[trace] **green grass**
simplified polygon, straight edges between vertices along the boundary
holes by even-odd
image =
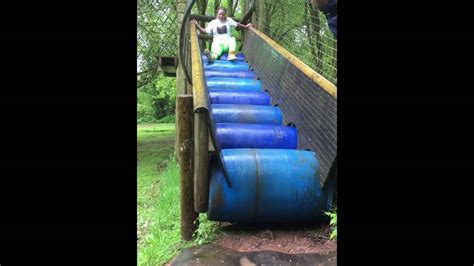
[[[204,214],[200,215],[200,225],[193,242],[185,242],[181,240],[180,231],[180,209],[179,186],[179,168],[174,157],[175,124],[138,124],[137,129],[137,157],[138,161],[137,200],[138,207],[137,218],[137,239],[138,265],[162,265],[168,261],[182,249],[193,245],[202,244],[212,241],[218,232],[216,224],[207,220]]]

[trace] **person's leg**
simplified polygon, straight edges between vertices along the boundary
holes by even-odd
[[[228,60],[235,60],[236,58],[236,42],[235,37],[231,37],[228,41],[229,52],[228,53]]]
[[[213,41],[211,47],[211,51],[208,50],[210,49],[205,49],[204,53],[205,55],[211,63],[219,57],[222,53],[222,49],[221,45],[217,42]]]
[[[229,50],[229,43],[226,41],[224,42],[222,48],[223,46],[223,53],[226,52],[230,51]]]
[[[211,54],[214,59],[218,59],[222,54],[224,50],[224,43],[222,42],[215,42],[215,40],[212,44],[211,49]]]

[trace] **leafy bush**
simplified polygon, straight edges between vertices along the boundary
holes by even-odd
[[[137,122],[141,123],[146,122],[155,122],[156,120],[155,111],[153,107],[153,96],[150,94],[146,92],[142,91],[138,91],[137,94]]]
[[[198,220],[199,225],[193,236],[195,242],[200,245],[212,242],[219,231],[218,223],[208,220],[206,215],[200,212]]]
[[[138,89],[137,94],[137,122],[142,123],[146,122],[148,123],[161,121],[168,123],[174,122],[174,118],[176,97],[176,86],[175,79],[162,75],[158,75],[154,80]]]
[[[157,120],[158,123],[175,123],[175,116],[173,113],[172,115],[168,115],[162,118]]]
[[[325,213],[330,219],[331,230],[330,239],[337,239],[337,210],[335,207],[332,211],[326,212]]]

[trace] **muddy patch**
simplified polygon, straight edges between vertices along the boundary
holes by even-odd
[[[329,225],[319,225],[312,228],[304,227],[287,226],[259,227],[249,227],[242,225],[233,225],[229,224],[221,228],[222,232],[219,238],[214,243],[221,246],[243,252],[262,251],[266,250],[286,253],[290,254],[305,253],[309,253],[328,254],[337,250],[337,241],[329,239],[330,231]]]
[[[178,255],[174,260],[166,265],[240,265],[244,266],[259,265],[332,265],[337,265],[337,253],[335,252],[324,254],[311,253],[297,254],[290,254],[272,251],[245,252],[241,252],[218,245],[214,244],[208,244],[203,246],[193,247],[185,250]]]

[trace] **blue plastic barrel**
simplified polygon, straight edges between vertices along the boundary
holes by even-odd
[[[251,105],[229,104],[212,104],[211,106],[214,123],[238,123],[261,124],[265,124],[282,125],[282,115],[281,111],[279,107],[258,105]]]
[[[236,60],[243,60],[241,61],[245,60],[244,54],[242,53],[237,53],[236,56]],[[228,53],[223,53],[219,59],[222,60],[227,60],[228,57]]]
[[[287,126],[273,125],[250,124],[232,123],[216,123],[216,137],[221,149],[250,148],[281,149],[297,149],[297,133],[296,128]]]
[[[260,80],[251,79],[233,78],[219,78],[209,77],[211,78],[206,78],[206,83],[208,90],[217,89],[229,89],[248,90],[261,91],[262,89],[262,84]]]
[[[270,96],[266,93],[262,91],[257,91],[235,90],[224,90],[214,89],[209,91],[210,99],[212,104],[235,104],[258,105],[270,105]]]
[[[237,60],[244,60],[245,58],[244,54],[242,53],[239,53],[235,54],[235,57],[237,57],[236,61]],[[222,53],[222,54],[219,58],[218,60],[227,60],[228,53]],[[201,54],[202,58],[207,60],[206,54],[205,56],[203,51]]]
[[[251,71],[244,71],[224,70],[219,70],[215,69],[217,70],[208,70],[204,71],[204,75],[205,77],[209,77],[238,78],[243,78],[254,79],[255,77],[255,72]]]
[[[236,57],[235,61],[241,61],[241,62],[245,61],[244,55],[240,53],[238,53],[237,55],[236,53]],[[217,59],[219,60],[227,60],[228,56],[227,52],[226,54],[225,52],[224,54],[222,54],[220,58]],[[202,55],[202,62],[206,62],[207,64],[208,60],[207,57],[203,54]]]
[[[314,222],[320,220],[323,216],[322,210],[327,210],[327,197],[323,199],[320,184],[320,172],[319,165],[314,152],[300,150],[244,149],[223,149],[222,153],[232,185],[231,189],[227,186],[220,166],[215,159],[211,161],[208,218],[214,221],[222,221],[246,223],[276,223],[299,222]]]
[[[203,63],[204,70],[216,69],[227,70],[241,71],[245,71],[249,70],[249,65],[245,62],[233,61],[235,62],[224,60],[217,60],[212,63],[206,62],[208,63]]]

